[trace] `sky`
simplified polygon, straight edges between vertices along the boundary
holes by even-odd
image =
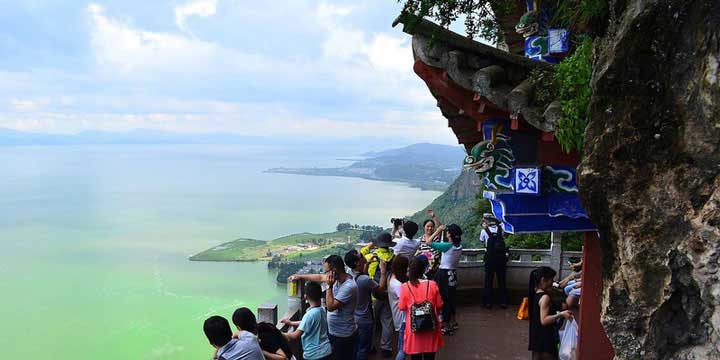
[[[43,0],[0,0],[0,122],[0,128],[47,133],[75,133],[88,130],[119,131],[146,129],[196,133],[215,132],[267,136],[310,136],[338,138],[397,134],[405,138],[436,143],[458,144],[425,85],[412,71],[411,37],[390,25],[402,7],[395,0],[333,1],[288,0],[267,2],[231,0],[114,0],[82,1]]]

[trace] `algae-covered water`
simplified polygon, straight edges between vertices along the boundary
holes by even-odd
[[[0,359],[39,358],[66,359],[187,359],[210,358],[211,350],[202,333],[202,321],[211,314],[229,316],[236,307],[272,302],[285,307],[285,287],[277,285],[264,263],[208,263],[187,261],[188,255],[238,237],[268,239],[299,231],[332,231],[337,223],[347,221],[360,224],[385,224],[390,217],[409,214],[425,206],[440,193],[415,189],[398,184],[347,178],[268,174],[262,170],[273,167],[341,166],[335,159],[357,153],[331,153],[309,149],[285,149],[274,147],[214,145],[109,145],[95,146],[0,147]]]

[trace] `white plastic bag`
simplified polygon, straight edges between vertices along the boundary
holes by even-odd
[[[578,327],[576,321],[573,319],[566,321],[565,329],[561,334],[559,354],[559,360],[575,360],[576,358],[577,343],[578,333]]]

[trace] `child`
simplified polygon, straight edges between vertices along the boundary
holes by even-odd
[[[288,319],[282,319],[282,323],[286,325],[296,327],[295,331],[286,333],[285,336],[290,340],[294,340],[301,338],[303,349],[303,358],[307,360],[328,360],[332,358],[332,352],[328,334],[327,315],[325,309],[321,307],[322,289],[318,283],[309,281],[305,284],[305,299],[310,306],[307,310],[301,321],[291,321]]]
[[[212,346],[216,349],[212,359],[221,360],[236,360],[240,359],[259,360],[264,360],[264,358],[257,341],[254,335],[247,333],[241,335],[239,339],[233,339],[232,331],[227,320],[220,316],[212,316],[204,322],[203,330]]]
[[[257,324],[255,316],[250,309],[243,307],[235,310],[232,316],[232,320],[238,331],[234,334],[232,338],[237,339],[239,347],[245,349],[246,355],[248,357],[239,357],[242,359],[265,360],[265,353],[259,343],[257,336]]]
[[[281,334],[277,334],[280,338],[273,338],[272,334],[260,333],[255,315],[250,309],[244,307],[236,309],[232,316],[233,323],[238,330],[232,337],[241,340],[243,336],[249,339],[251,336],[257,340],[265,360],[285,360],[289,359],[293,356],[285,339]]]
[[[572,313],[567,310],[559,312],[557,307],[552,301],[550,295],[545,292],[552,287],[553,282],[556,272],[552,268],[546,267],[541,267],[532,271],[530,277],[528,298],[530,299],[529,314],[529,345],[528,350],[532,351],[532,360],[553,360],[558,358],[558,346],[559,340],[556,322],[559,318],[572,319]]]

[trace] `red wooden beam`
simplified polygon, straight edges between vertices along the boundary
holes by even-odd
[[[537,146],[537,161],[541,164],[548,164],[570,166],[576,167],[580,161],[580,157],[578,151],[571,151],[569,154],[563,151],[559,143],[555,140],[552,142],[548,142],[542,139],[538,139]]]
[[[502,116],[507,117],[508,113],[504,110],[495,108],[488,100],[481,97],[478,99],[475,93],[455,84],[444,69],[432,67],[424,63],[418,59],[415,63],[413,68],[415,72],[426,84],[430,88],[431,92],[445,101],[462,111],[463,114],[479,122],[483,122],[491,116]],[[480,113],[477,102],[481,102],[485,104]]]
[[[584,237],[583,252],[582,291],[579,320],[579,332],[577,354],[577,360],[612,360],[616,354],[600,321],[602,282],[602,251],[597,232],[586,232]]]

